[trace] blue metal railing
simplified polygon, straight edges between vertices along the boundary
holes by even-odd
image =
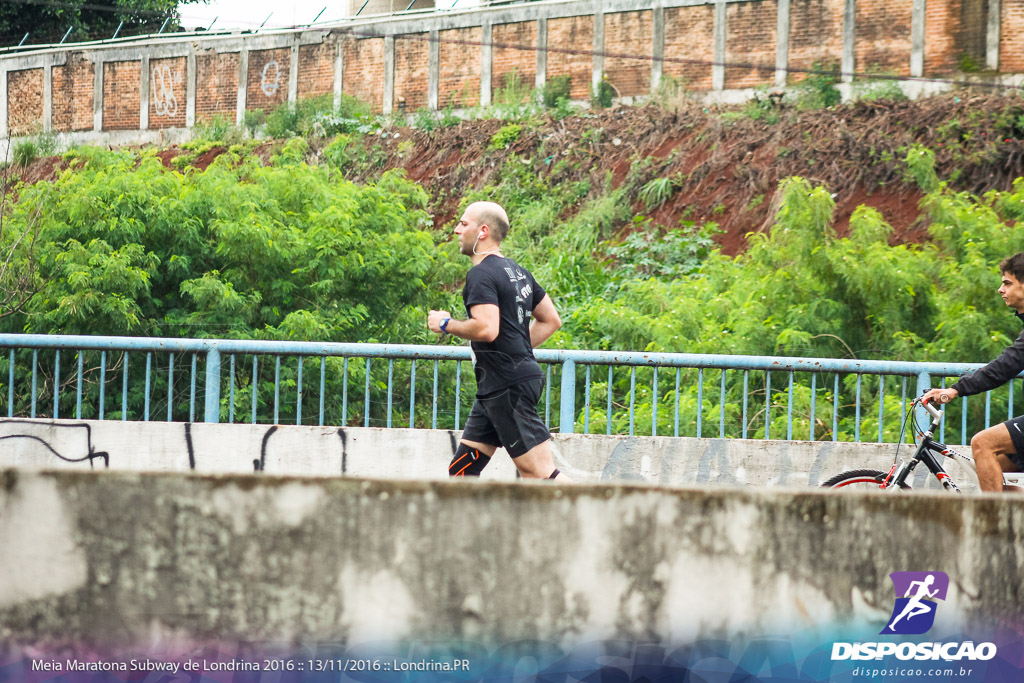
[[[472,397],[472,383],[463,382],[463,364],[470,360],[469,347],[230,340],[0,334],[0,391],[0,415],[84,419],[195,420],[200,409],[203,422],[237,421],[309,424],[462,428]],[[535,352],[548,377],[541,411],[549,428],[554,416],[560,432],[663,435],[732,438],[895,441],[909,400],[931,386],[934,377],[940,384],[980,366],[973,364],[541,349]],[[966,442],[972,431],[991,424],[994,406],[1013,414],[1013,383],[981,399],[964,399],[946,409],[956,437]],[[432,373],[417,373],[417,363],[433,362]],[[552,407],[552,388],[557,380],[556,407]],[[431,382],[431,392],[421,391],[425,381]]]

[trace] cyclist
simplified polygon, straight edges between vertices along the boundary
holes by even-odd
[[[979,432],[972,438],[971,445],[981,489],[986,492],[1002,491],[1002,471],[1024,471],[1024,416],[1019,416]],[[958,396],[970,396],[996,388],[1017,376],[1024,368],[1024,331],[1019,337],[996,358],[980,369],[964,377],[946,389],[934,388],[923,395],[923,403],[933,400],[944,403]],[[1016,311],[1017,317],[1024,321],[1024,251],[1004,259],[999,265],[1002,277],[999,293],[1007,305]]]

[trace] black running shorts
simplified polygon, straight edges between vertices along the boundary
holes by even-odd
[[[544,383],[544,379],[539,378],[515,384],[491,395],[476,398],[461,438],[468,441],[503,447],[512,458],[519,457],[536,446],[550,439],[550,432],[538,415],[537,405]]]
[[[1009,432],[1016,452],[1007,455],[1014,464],[1018,471],[1024,471],[1024,415],[1013,418],[1003,423],[1007,428]]]

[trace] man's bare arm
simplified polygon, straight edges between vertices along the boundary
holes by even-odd
[[[549,295],[546,295],[532,313],[532,321],[530,327],[531,344],[535,348],[542,344],[561,327],[561,321],[558,313]]]
[[[470,318],[466,320],[459,320],[454,318],[446,311],[431,310],[428,315],[428,328],[435,333],[442,333],[440,325],[446,318],[450,319],[443,332],[471,341],[486,342],[493,342],[498,336],[500,325],[500,312],[498,306],[493,304],[478,304],[470,307]]]

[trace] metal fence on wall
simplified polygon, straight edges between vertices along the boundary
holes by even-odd
[[[231,340],[25,335],[0,336],[0,414],[11,417],[226,422],[462,429],[475,391],[468,347]],[[538,408],[549,427],[560,432],[701,437],[894,442],[900,437],[909,400],[934,384],[946,386],[949,380],[980,366],[973,364],[541,349],[535,353],[548,378]],[[965,444],[975,431],[1013,415],[1014,393],[1012,383],[998,390],[950,404],[939,439]]]

